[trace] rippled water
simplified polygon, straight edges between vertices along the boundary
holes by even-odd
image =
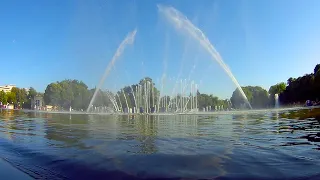
[[[139,179],[147,178],[204,179],[282,179],[287,178],[320,179],[320,109],[307,110],[249,113],[216,115],[138,116],[111,116],[101,115],[57,114],[0,110],[0,157],[32,177],[40,179]]]

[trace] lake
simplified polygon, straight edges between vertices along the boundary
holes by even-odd
[[[0,158],[31,177],[37,179],[197,179],[293,179],[297,178],[306,179],[320,179],[320,109],[303,109],[299,110],[291,110],[229,113],[225,114],[203,115],[139,115],[135,116],[123,115],[93,115],[48,113],[0,110]]]

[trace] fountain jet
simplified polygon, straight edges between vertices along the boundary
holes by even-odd
[[[87,109],[87,112],[89,112],[92,107],[93,102],[94,102],[98,92],[111,70],[114,65],[119,57],[120,57],[124,50],[127,45],[133,44],[137,30],[135,29],[134,31],[130,32],[127,36],[122,42],[118,48],[116,52],[112,58],[110,63],[108,65],[97,87],[96,88],[92,98],[90,101],[89,105]]]
[[[158,5],[158,8],[159,12],[163,14],[169,21],[169,22],[173,24],[176,29],[185,31],[192,37],[197,40],[200,44],[211,56],[223,69],[231,79],[236,86],[240,91],[240,92],[244,99],[251,109],[253,109],[252,108],[246,96],[238,82],[234,76],[231,71],[225,63],[220,55],[214,47],[209,40],[201,30],[191,23],[191,21],[179,11],[172,7],[168,7],[163,5]]]

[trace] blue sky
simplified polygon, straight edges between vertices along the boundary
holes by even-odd
[[[229,97],[234,89],[231,82],[224,73],[205,51],[200,48],[195,41],[177,31],[158,13],[157,4],[175,7],[204,32],[218,51],[241,85],[258,85],[268,89],[270,85],[286,80],[290,77],[297,77],[311,72],[316,64],[320,62],[320,1],[314,0],[305,1],[273,0],[263,1],[201,0],[197,1],[193,0],[162,0],[155,1],[143,0],[85,1],[75,0],[65,1],[61,0],[53,1],[18,1],[12,0],[2,2],[0,8],[0,55],[1,69],[0,84],[15,84],[19,87],[34,87],[39,91],[43,91],[49,83],[66,79],[77,79],[82,80],[90,87],[95,87],[118,46],[128,33],[136,28],[138,30],[134,44],[127,47],[106,82],[105,88],[112,88],[134,83],[144,76],[149,76],[155,80],[160,79],[164,72],[166,73],[166,87],[169,92],[180,73],[182,79],[187,79],[192,73],[192,78],[199,83],[205,92],[210,92],[223,97]],[[193,66],[197,67],[191,74]],[[166,72],[163,65],[167,64]]]

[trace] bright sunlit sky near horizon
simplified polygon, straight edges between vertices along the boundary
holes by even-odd
[[[301,0],[292,1],[286,0],[245,1],[219,0],[119,0],[109,1],[105,0],[91,1],[70,0],[44,1],[39,0],[29,1],[10,0],[2,2],[0,8],[0,56],[1,68],[0,85],[15,84],[19,87],[33,87],[42,93],[49,83],[66,79],[75,79],[82,80],[91,88],[97,84],[110,60],[121,42],[129,32],[137,28],[137,34],[134,44],[126,48],[119,64],[116,64],[116,69],[108,78],[107,82],[113,84],[117,73],[127,77],[122,84],[131,84],[136,83],[144,76],[149,76],[155,80],[160,78],[164,70],[164,59],[167,58],[167,76],[171,78],[177,77],[182,57],[192,67],[193,59],[197,58],[197,68],[194,73],[204,72],[203,68],[215,63],[207,56],[205,51],[197,50],[194,42],[184,38],[162,18],[158,11],[157,4],[161,4],[174,7],[185,15],[193,23],[203,31],[231,69],[241,86],[252,85],[261,86],[268,90],[270,86],[280,82],[285,82],[290,77],[297,77],[312,72],[315,65],[320,62],[320,1],[316,0],[305,1]],[[207,89],[215,88],[220,78],[215,81],[208,78],[205,82]],[[221,90],[218,95],[229,98],[234,88],[227,88],[228,91]],[[186,68],[184,77],[187,77],[191,68]],[[216,71],[208,76],[215,76],[222,71]],[[222,78],[220,85],[224,82],[226,78]],[[192,55],[202,53],[196,57]]]

